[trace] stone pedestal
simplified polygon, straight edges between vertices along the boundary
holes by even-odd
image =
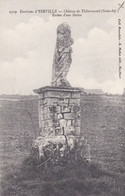
[[[39,126],[41,130],[41,135],[62,135],[68,135],[72,134],[77,136],[80,134],[81,124],[81,113],[80,100],[80,96],[83,91],[79,88],[65,87],[47,86],[33,91],[39,95]]]

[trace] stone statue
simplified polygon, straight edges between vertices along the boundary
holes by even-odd
[[[52,85],[55,86],[60,86],[65,87],[65,86],[69,87],[71,86],[67,80],[66,77],[70,67],[72,60],[71,56],[72,50],[71,46],[73,43],[73,39],[71,37],[71,30],[70,26],[65,23],[61,23],[57,28],[57,35],[56,46],[54,56],[52,71]]]

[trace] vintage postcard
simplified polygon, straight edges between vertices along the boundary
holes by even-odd
[[[92,0],[52,0],[0,0],[0,168],[1,196],[57,196],[66,196],[70,195],[77,196],[121,196],[125,195],[125,185],[124,181],[125,175],[125,1],[121,0]]]

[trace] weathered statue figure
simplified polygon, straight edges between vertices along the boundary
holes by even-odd
[[[55,86],[71,86],[67,80],[66,77],[70,67],[72,60],[71,56],[72,50],[71,46],[73,43],[73,39],[71,37],[71,30],[70,26],[65,23],[61,23],[57,28],[57,35],[56,46],[54,56],[52,71],[52,85]]]

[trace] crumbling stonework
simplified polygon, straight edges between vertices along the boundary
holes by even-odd
[[[64,158],[66,155],[66,153],[69,157],[70,153],[74,153],[74,160],[90,161],[90,147],[87,141],[84,137],[78,137],[70,135],[66,137],[65,135],[57,135],[55,136],[49,136],[43,137],[41,136],[36,139],[33,144],[34,149],[38,149],[38,155],[39,159],[42,158],[43,158],[44,161],[46,157],[49,161],[50,157],[52,159],[54,158],[53,162],[55,162],[55,161],[61,164],[60,159],[60,158]]]
[[[58,131],[61,134],[70,135],[68,134],[79,135],[80,133],[81,112],[80,101],[80,95],[82,91],[78,88],[62,88],[49,86],[38,89],[33,91],[39,94],[39,126],[41,130],[41,135],[55,135]]]
[[[77,148],[77,153],[79,157],[89,159],[89,151],[88,144],[83,136],[81,138],[81,113],[80,98],[83,91],[79,88],[73,88],[69,83],[66,78],[72,61],[71,55],[72,51],[71,45],[73,44],[73,40],[71,37],[71,31],[70,26],[65,23],[62,24],[57,27],[57,39],[55,51],[54,56],[52,72],[52,86],[47,86],[33,91],[39,95],[39,125],[40,131],[39,136],[36,140],[34,146],[39,149],[39,157],[46,154],[45,149],[49,150],[53,155],[55,151],[59,151],[60,156],[61,152],[66,153],[73,149],[73,147],[75,151]]]

